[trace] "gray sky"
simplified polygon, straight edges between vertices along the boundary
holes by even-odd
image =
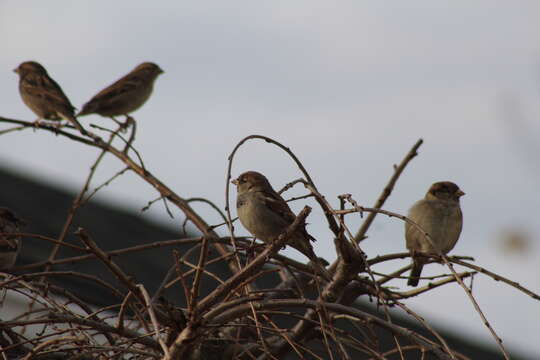
[[[440,2],[326,1],[270,1],[266,2],[216,1],[180,2],[104,1],[0,1],[0,82],[1,116],[30,120],[36,119],[19,98],[14,68],[22,61],[36,60],[43,64],[78,108],[98,91],[144,61],[154,61],[166,71],[157,81],[153,97],[134,116],[138,122],[137,146],[150,170],[183,197],[204,196],[223,206],[227,157],[239,139],[251,134],[264,134],[289,146],[307,167],[322,192],[337,206],[334,196],[350,192],[361,205],[371,206],[392,172],[392,168],[421,136],[425,141],[418,156],[406,170],[385,209],[403,213],[436,180],[454,180],[467,194],[461,202],[465,217],[464,231],[453,253],[474,256],[478,264],[519,282],[534,291],[540,292],[538,222],[540,168],[537,163],[540,105],[540,1],[466,1]],[[0,161],[31,175],[78,191],[97,152],[47,133],[29,131],[1,136]],[[478,276],[475,280],[475,294],[488,319],[509,348],[540,355],[538,342],[540,303],[503,284]],[[454,284],[406,303],[427,318],[494,344],[463,291]],[[265,173],[276,188],[300,175],[291,160],[276,148],[257,140],[242,148],[233,166],[234,175],[250,168]],[[155,191],[133,175],[127,175],[104,190],[99,198],[137,211],[156,196]],[[378,218],[363,247],[370,256],[404,250],[403,225],[398,219]],[[316,251],[331,260],[334,255],[330,234],[318,209],[309,217],[309,231],[319,239]],[[517,228],[531,239],[525,255],[503,253],[501,235]],[[123,167],[110,157],[98,173],[97,185]],[[147,216],[178,227],[180,217],[170,221],[158,204]],[[80,119],[83,123],[110,124],[109,120],[90,115]],[[219,218],[203,206],[196,206],[211,223]],[[403,264],[396,262],[378,270],[390,271]],[[429,265],[429,272],[447,271],[439,265]],[[302,259],[293,249],[284,252]],[[394,283],[405,289],[405,280]],[[300,210],[304,201],[293,206]]]

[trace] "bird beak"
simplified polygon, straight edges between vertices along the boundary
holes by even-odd
[[[457,195],[459,197],[460,197],[466,194],[466,193],[461,190],[458,190]]]
[[[12,72],[19,73],[19,69],[17,68],[16,68],[12,70],[14,71]]]
[[[237,185],[238,185],[238,179],[233,179],[231,182],[232,184]]]

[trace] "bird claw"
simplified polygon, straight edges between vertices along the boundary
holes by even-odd
[[[41,127],[41,123],[40,120],[42,119],[37,118],[39,119],[36,119],[33,123],[33,129],[35,133],[36,129]]]
[[[44,121],[43,119],[39,118],[33,122],[34,131],[38,128],[47,127],[52,128],[56,135],[60,134],[59,133],[59,129],[60,129],[65,126],[60,120],[60,122],[56,122]]]
[[[126,122],[122,122],[118,120],[112,116],[110,117],[120,128],[120,132],[122,133],[126,133],[130,123],[129,124],[128,117],[126,117]]]

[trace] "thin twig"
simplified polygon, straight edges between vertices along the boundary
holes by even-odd
[[[167,346],[163,340],[160,335],[160,327],[155,314],[152,303],[148,294],[145,288],[142,284],[137,284],[137,287],[141,293],[145,301],[145,304],[149,314],[151,321],[153,325],[155,334],[157,338],[157,340],[166,356],[169,356],[168,350]]]
[[[477,312],[480,316],[484,324],[488,329],[492,335],[495,340],[505,359],[507,360],[511,359],[505,348],[502,342],[502,340],[497,334],[486,318],[477,302],[472,294],[471,290],[466,286],[456,272],[451,263],[445,255],[442,255],[442,259],[445,264],[451,271],[459,284],[465,291]]]
[[[386,200],[392,192],[395,185],[401,174],[410,161],[416,156],[419,148],[422,144],[424,140],[419,139],[413,146],[398,166],[394,166],[394,172],[392,176],[374,205],[373,208],[380,209],[384,204]],[[358,231],[355,236],[355,241],[358,243],[364,239],[367,232],[375,217],[377,213],[372,211],[367,217]]]

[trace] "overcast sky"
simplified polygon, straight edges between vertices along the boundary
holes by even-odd
[[[462,238],[452,253],[474,256],[476,263],[510,278],[538,293],[540,289],[539,194],[540,167],[538,163],[540,128],[540,1],[399,1],[186,1],[0,1],[0,109],[0,116],[34,121],[35,115],[20,101],[14,69],[21,61],[36,60],[46,67],[77,108],[99,91],[143,61],[155,61],[166,72],[158,78],[152,98],[134,115],[139,126],[136,144],[149,170],[183,197],[204,196],[223,207],[227,158],[237,141],[250,134],[264,134],[290,147],[306,166],[321,191],[336,205],[336,195],[350,192],[361,205],[371,206],[392,174],[392,165],[398,162],[419,137],[425,140],[419,155],[406,170],[384,208],[402,213],[423,195],[433,181],[453,180],[468,194],[461,199],[465,220]],[[1,136],[0,161],[26,174],[78,192],[98,152],[42,131],[25,131]],[[508,348],[539,356],[540,303],[507,286],[479,276],[475,280],[474,291],[485,314]],[[463,291],[455,284],[406,303],[434,322],[494,344]],[[301,176],[291,160],[276,148],[256,140],[242,148],[233,165],[233,176],[250,169],[264,172],[276,188]],[[138,211],[157,194],[152,188],[133,175],[126,175],[103,191],[99,199]],[[379,217],[362,246],[369,256],[404,251],[403,224],[398,220]],[[309,217],[309,231],[319,239],[316,250],[327,259],[335,257],[330,234],[318,209]],[[98,173],[97,185],[122,168],[122,164],[110,157]],[[502,243],[506,233],[523,235],[525,252],[511,251]],[[170,221],[159,204],[146,216],[178,228],[181,217]],[[110,120],[91,115],[80,119],[84,124],[110,125]],[[210,223],[220,219],[204,206],[196,206]],[[396,261],[378,270],[389,272],[404,264]],[[447,271],[439,265],[429,265],[427,273]],[[299,253],[286,249],[285,253],[303,259]],[[406,290],[405,279],[394,283]],[[297,211],[306,201],[293,204]],[[359,222],[350,220],[353,230]]]

